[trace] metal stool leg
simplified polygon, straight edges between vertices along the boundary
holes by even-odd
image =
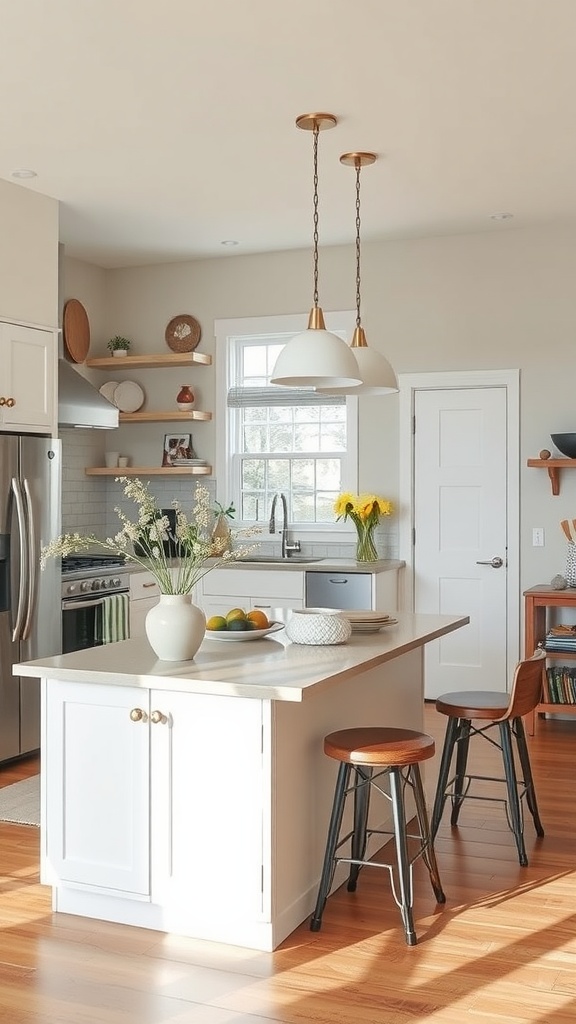
[[[508,797],[508,805],[510,817],[510,824],[515,837],[519,858],[520,866],[527,866],[528,862],[524,844],[522,814],[518,793],[518,786],[513,754],[511,738],[510,722],[508,720],[499,723],[500,736]]]
[[[403,787],[403,781],[401,769],[397,767],[392,767],[389,773],[396,847],[399,888],[400,895],[399,904],[407,944],[411,946],[416,945],[417,939],[413,921],[412,906],[413,902],[411,870],[408,852],[406,833],[406,820]]]
[[[315,932],[320,930],[323,911],[333,878],[335,869],[335,857],[342,821],[347,788],[352,765],[342,762],[339,768],[328,832],[325,854],[320,884],[315,909],[310,922],[310,929]]]
[[[536,832],[539,837],[543,837],[545,833],[539,814],[528,748],[523,721],[521,717],[512,720],[512,728],[516,737],[517,748],[522,769],[525,788],[527,805],[532,815]]]
[[[433,890],[438,903],[446,903],[446,897],[442,888],[429,822],[421,776],[419,763],[410,766],[410,776],[412,783],[422,845],[422,855],[429,872]]]
[[[433,840],[437,833],[442,816],[446,799],[446,790],[458,727],[458,719],[449,717],[447,724],[442,754],[431,822],[431,832]]]
[[[351,859],[356,860],[364,860],[367,842],[367,826],[370,798],[370,780],[372,776],[372,768],[354,766],[355,777],[354,790],[354,831],[351,843]],[[357,864],[351,864],[347,888],[350,893],[356,891],[357,881],[361,866]]]
[[[464,800],[465,788],[465,780],[469,746],[471,723],[469,719],[459,719],[458,726],[456,769],[452,800],[451,826],[456,826],[461,808]]]

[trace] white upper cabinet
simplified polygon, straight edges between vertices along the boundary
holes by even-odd
[[[57,388],[56,382],[57,362],[57,331],[4,322],[0,322],[0,429],[20,433],[31,432],[47,434],[56,434],[57,420],[56,410]]]

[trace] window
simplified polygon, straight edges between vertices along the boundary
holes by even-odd
[[[225,478],[225,498],[235,502],[239,521],[267,523],[274,494],[280,492],[286,495],[290,525],[317,530],[328,525],[333,529],[335,524],[333,508],[335,498],[342,489],[355,489],[356,472],[357,400],[340,396],[319,395],[309,389],[285,388],[269,384],[275,363],[284,344],[307,325],[303,318],[285,317],[267,317],[254,320],[216,321],[219,366],[227,371],[219,379],[219,416],[225,415],[226,430],[218,433],[226,439],[216,459],[219,491]],[[345,339],[355,320],[352,313],[326,315],[327,326]]]

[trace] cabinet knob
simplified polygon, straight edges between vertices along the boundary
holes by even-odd
[[[154,724],[166,724],[167,720],[167,716],[162,713],[162,712],[158,710],[154,710],[150,716],[151,722]]]
[[[16,403],[14,398],[10,397],[6,399],[5,403],[7,407],[12,408]]]
[[[6,399],[4,396],[0,396],[0,407],[4,406],[6,403]]]
[[[139,708],[133,708],[130,712],[130,719],[134,722],[147,722],[147,714],[143,709]]]

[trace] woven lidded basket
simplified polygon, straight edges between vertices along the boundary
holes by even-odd
[[[336,612],[325,609],[304,609],[302,610],[293,610],[285,629],[285,633],[293,643],[305,645],[329,645],[345,643],[351,636],[352,630],[350,622]]]

